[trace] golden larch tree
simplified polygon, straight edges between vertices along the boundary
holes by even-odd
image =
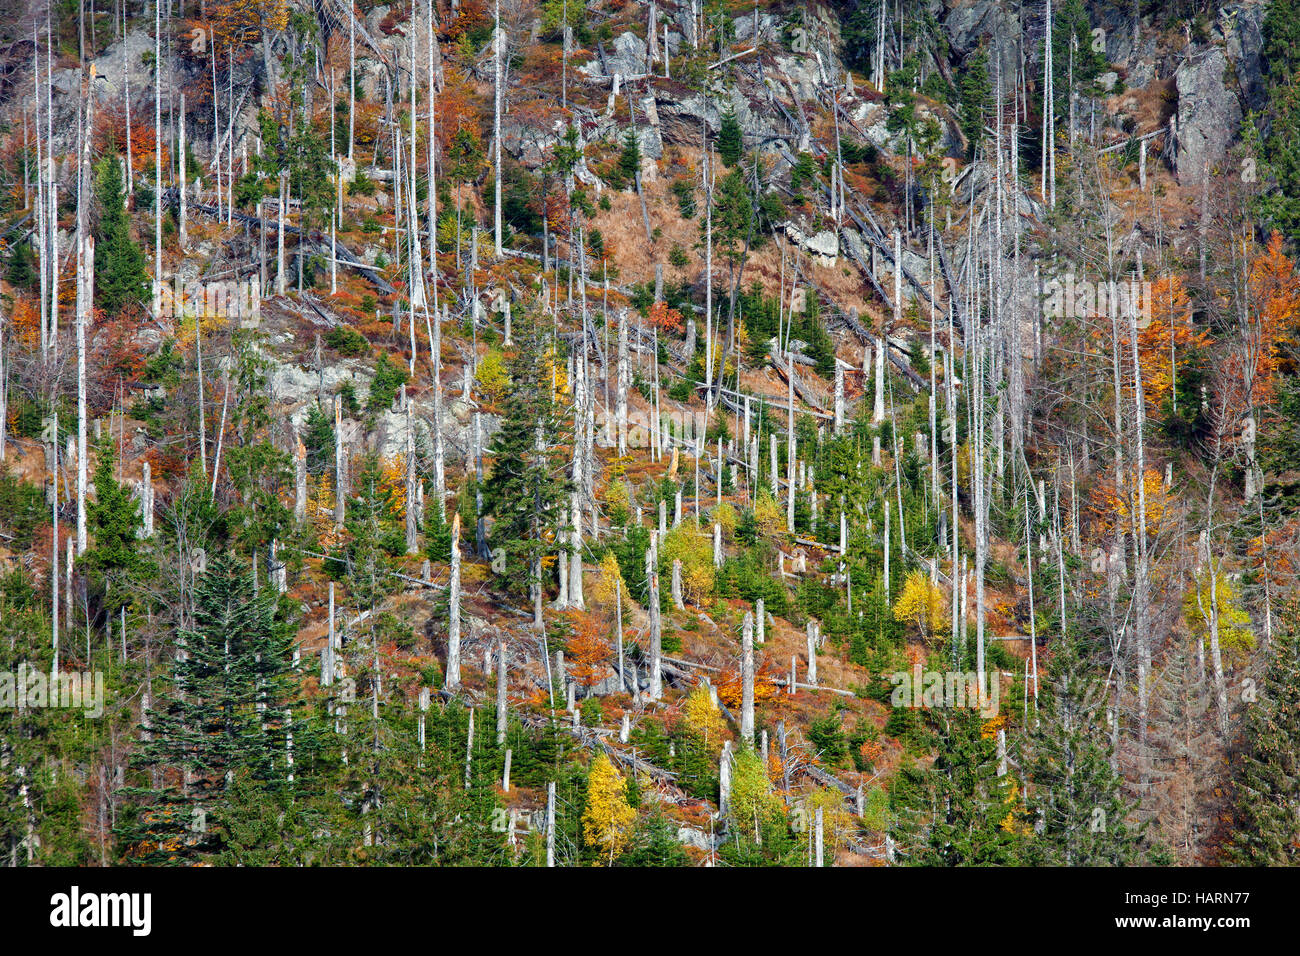
[[[636,811],[627,801],[625,780],[606,755],[602,754],[595,758],[589,771],[586,806],[582,816],[584,840],[588,845],[600,850],[607,865],[611,865],[629,844],[634,830]]]

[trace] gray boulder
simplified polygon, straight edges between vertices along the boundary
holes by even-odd
[[[1177,70],[1175,76],[1178,93],[1176,170],[1179,183],[1186,185],[1199,185],[1213,168],[1224,160],[1242,121],[1242,110],[1236,94],[1228,88],[1225,76],[1228,60],[1223,48],[1212,47],[1191,58]]]

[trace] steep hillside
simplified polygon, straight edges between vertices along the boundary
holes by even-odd
[[[1296,711],[1300,288],[1292,0],[1214,6],[972,0],[824,4],[523,0],[350,6],[335,0],[211,0],[173,7],[25,10],[0,51],[4,246],[0,451],[0,850],[14,863],[755,865],[1274,863],[1294,860]],[[69,699],[73,674],[103,696]]]

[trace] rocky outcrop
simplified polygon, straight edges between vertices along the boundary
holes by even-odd
[[[1228,57],[1232,64],[1236,85],[1247,109],[1258,110],[1264,106],[1268,92],[1263,75],[1263,23],[1267,10],[1267,3],[1262,0],[1248,0],[1221,8],[1217,26],[1222,32]]]
[[[1016,74],[1020,53],[1020,45],[1024,39],[1020,17],[1012,5],[988,0],[957,0],[951,7],[942,24],[943,31],[954,51],[964,58],[976,50],[982,42],[988,41],[990,50],[989,74],[991,82],[996,82],[996,55],[1001,58],[1003,76],[1008,83]]]
[[[1229,89],[1225,75],[1229,59],[1222,48],[1212,47],[1191,58],[1177,70],[1175,76],[1178,93],[1176,173],[1180,184],[1199,185],[1226,157],[1229,146],[1238,133],[1243,114],[1236,93]]]

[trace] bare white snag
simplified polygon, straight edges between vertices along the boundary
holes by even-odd
[[[742,630],[742,652],[741,665],[742,687],[742,707],[740,732],[742,740],[752,744],[754,732],[754,615],[748,611],[743,619]]]
[[[460,684],[460,666],[461,592],[460,515],[458,510],[453,516],[451,538],[447,664],[445,686],[449,689],[456,689]]]
[[[300,437],[297,437],[294,455],[295,467],[295,495],[294,518],[295,522],[300,523],[306,518],[307,494],[307,476],[306,453],[305,447]]]
[[[346,513],[346,478],[347,474],[342,431],[342,399],[341,395],[336,395],[334,405],[335,459],[335,527],[339,529],[344,528]]]
[[[647,566],[649,582],[650,651],[651,649],[649,697],[653,700],[659,700],[662,696],[662,625],[660,608],[658,562],[653,545],[647,553]]]
[[[507,671],[505,643],[499,641],[497,658],[496,715],[496,741],[499,747],[505,741],[507,726]]]

